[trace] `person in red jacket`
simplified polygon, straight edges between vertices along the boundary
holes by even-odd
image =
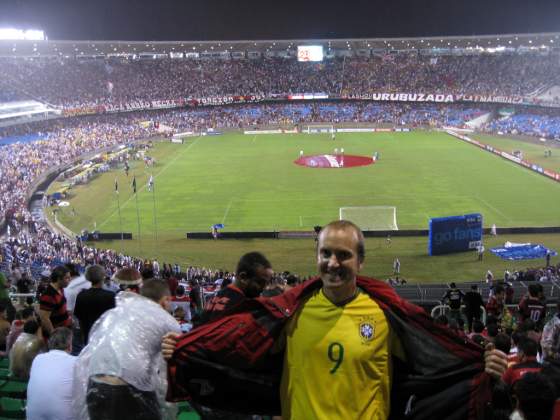
[[[364,239],[360,229],[349,221],[335,221],[324,227],[318,238],[317,263],[320,276],[273,298],[247,299],[230,314],[210,322],[179,338],[168,335],[162,345],[164,355],[168,360],[168,400],[175,401],[188,398],[207,406],[250,414],[282,414],[282,418],[380,418],[449,418],[477,418],[489,400],[489,378],[483,371],[500,378],[507,364],[506,355],[490,348],[484,355],[481,347],[434,323],[424,310],[399,297],[390,286],[378,281],[359,276],[365,257]]]
[[[486,305],[487,316],[491,316],[501,322],[503,315],[505,307],[504,303],[505,299],[505,288],[501,285],[497,285],[494,289],[494,293],[489,299]]]
[[[518,363],[508,368],[502,378],[507,385],[512,386],[525,374],[531,372],[541,372],[542,366],[536,359],[538,348],[538,344],[533,340],[529,338],[523,338],[518,345]]]

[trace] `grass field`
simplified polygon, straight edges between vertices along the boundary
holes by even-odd
[[[334,142],[326,135],[249,135],[233,134],[195,138],[183,145],[159,142],[152,153],[158,163],[154,169],[158,239],[155,238],[153,195],[146,190],[148,175],[140,161],[132,166],[138,185],[138,207],[141,224],[142,249],[137,241],[105,243],[99,245],[122,249],[136,255],[157,256],[160,260],[230,268],[244,250],[260,249],[268,253],[277,267],[307,274],[313,273],[313,243],[304,240],[258,241],[194,241],[185,239],[185,231],[208,231],[213,223],[224,223],[227,231],[307,230],[338,218],[340,206],[396,206],[398,228],[427,228],[429,218],[477,212],[483,213],[485,226],[560,226],[560,184],[444,134],[433,132],[408,133],[339,134]],[[60,221],[74,231],[96,228],[105,232],[120,231],[114,180],[118,178],[123,229],[137,237],[136,201],[130,186],[131,178],[120,171],[103,174],[87,185],[75,187],[69,200],[72,206],[62,210]],[[396,238],[387,250],[379,240],[368,240],[368,246],[376,250],[370,274],[381,277],[390,274],[390,261],[399,255],[405,273],[410,279],[420,281],[480,278],[485,270],[471,261],[473,256],[469,254],[432,258],[426,257],[426,238]],[[382,158],[373,166],[339,169],[316,169],[298,166],[293,163],[302,149],[306,155],[331,153],[335,147],[344,147],[345,153],[370,156],[377,150]],[[543,158],[545,147],[510,140],[502,149],[520,148]],[[541,242],[553,247],[560,245],[559,235],[546,235]],[[560,157],[554,155],[545,162],[557,170]],[[489,257],[487,261],[501,271],[502,263]],[[503,142],[502,137],[490,141]]]
[[[548,169],[558,172],[560,172],[560,150],[557,146],[560,144],[554,140],[550,140],[546,143],[533,143],[524,141],[514,140],[506,137],[486,135],[478,134],[480,135],[473,135],[472,137],[484,143],[506,152],[510,153],[514,150],[523,150],[524,159]],[[548,150],[552,148],[552,157],[544,157],[544,150]],[[551,147],[550,143],[554,144]]]

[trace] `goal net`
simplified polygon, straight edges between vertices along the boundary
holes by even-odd
[[[332,124],[318,124],[316,125],[308,125],[304,130],[305,133],[310,134],[330,134],[336,131]]]
[[[390,206],[368,206],[366,207],[343,207],[339,209],[339,219],[353,222],[364,231],[383,230],[398,230],[396,214],[396,207]]]

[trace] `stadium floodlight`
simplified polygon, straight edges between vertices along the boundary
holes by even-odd
[[[27,30],[23,30],[14,28],[0,28],[0,40],[41,40],[39,41],[45,40],[45,36],[44,31],[40,30],[35,30],[31,29]]]

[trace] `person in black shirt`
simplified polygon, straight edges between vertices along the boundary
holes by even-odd
[[[234,282],[221,290],[211,299],[207,303],[201,316],[200,323],[205,323],[218,317],[230,309],[244,301],[247,298],[259,297],[267,283],[271,281],[273,273],[270,263],[264,255],[258,252],[251,252],[242,256],[238,263]]]
[[[30,293],[31,287],[33,283],[33,282],[29,277],[28,272],[24,271],[20,280],[18,280],[16,285],[18,293],[25,294]]]
[[[446,302],[449,304],[450,310],[449,318],[457,320],[461,318],[461,312],[460,312],[462,300],[464,296],[463,292],[457,288],[455,283],[450,283],[450,288],[445,294],[442,299],[444,303]]]
[[[201,312],[202,314],[204,304],[203,289],[198,276],[192,279],[190,283],[191,287],[189,294],[191,308],[191,312],[193,317],[193,322],[200,318]]]
[[[475,320],[480,320],[482,311],[480,307],[485,305],[478,290],[478,285],[472,285],[470,291],[465,294],[463,301],[465,306],[465,310],[464,312],[467,319],[468,326],[469,332],[471,332],[474,319]]]
[[[115,293],[106,290],[102,288],[104,279],[106,275],[105,270],[101,265],[93,265],[87,268],[85,275],[86,280],[90,281],[92,285],[90,289],[80,291],[77,296],[74,311],[74,316],[78,319],[83,336],[84,344],[87,344],[90,330],[97,319],[99,319],[104,312],[115,307]]]

